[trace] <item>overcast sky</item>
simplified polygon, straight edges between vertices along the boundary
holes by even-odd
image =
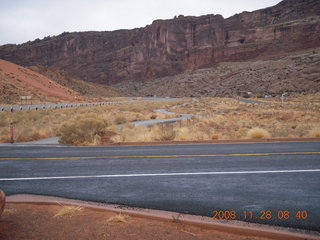
[[[65,31],[87,31],[91,30],[100,31],[122,29],[129,29],[146,26],[156,19],[169,19],[181,14],[187,16],[198,16],[208,14],[222,14],[225,18],[244,11],[251,11],[275,5],[281,0],[188,0],[0,0],[0,45],[11,43],[21,43],[50,35],[58,35]]]

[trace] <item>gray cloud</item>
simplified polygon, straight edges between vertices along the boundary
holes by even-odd
[[[221,14],[225,17],[244,11],[250,11],[270,6],[277,4],[281,0],[247,0],[243,1],[235,0],[216,1],[212,0],[106,0],[57,0],[53,1],[33,0],[0,0],[0,45],[10,43],[20,43],[51,35],[57,35],[65,31],[87,31],[91,30],[100,31],[122,29],[130,29],[138,27],[143,27],[148,24],[157,19],[168,19],[180,14],[196,16],[207,14]]]

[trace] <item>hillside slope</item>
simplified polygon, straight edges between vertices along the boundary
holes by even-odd
[[[113,86],[118,88],[127,95],[136,96],[151,96],[155,95],[160,96],[217,96],[236,95],[242,92],[250,92],[260,95],[274,95],[281,94],[285,92],[298,92],[309,93],[320,92],[320,48],[297,52],[291,55],[264,60],[260,60],[241,62],[237,62],[219,63],[216,67],[192,71],[174,76],[156,79],[144,83],[140,82],[131,81],[123,82]]]
[[[71,76],[66,72],[60,69],[41,66],[32,66],[28,68],[39,73],[56,82],[61,85],[73,90],[83,96],[90,97],[120,97],[121,93],[114,88],[99,84],[95,84],[78,79]]]
[[[25,68],[7,61],[0,59],[0,103],[5,104],[16,104],[21,102],[20,99],[21,96],[32,96],[33,103],[57,102],[64,101],[71,102],[95,100],[100,97],[118,97],[122,95],[119,92],[113,88],[85,82],[81,80],[70,77],[67,73],[61,70],[38,66],[34,66],[29,68]]]
[[[20,102],[20,96],[32,96],[33,102],[37,102],[42,101],[42,102],[51,101],[73,101],[80,100],[81,96],[74,91],[55,82],[40,74],[29,69],[23,67],[4,60],[0,60],[0,103],[14,104]]]
[[[0,58],[25,66],[38,65],[61,68],[74,76],[87,81],[104,84],[113,84],[129,80],[136,81],[144,81],[182,73],[186,71],[212,67],[221,62],[245,61],[255,59],[265,59],[271,56],[278,56],[299,50],[320,47],[320,0],[284,0],[275,6],[251,12],[244,12],[225,19],[220,15],[209,15],[197,17],[181,16],[166,20],[156,20],[151,25],[141,28],[108,32],[84,32],[64,33],[58,36],[45,38],[18,45],[5,45],[0,47]]]

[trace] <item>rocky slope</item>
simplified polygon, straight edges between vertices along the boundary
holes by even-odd
[[[87,81],[105,84],[113,84],[129,80],[138,81],[144,81],[181,73],[185,71],[211,67],[220,62],[268,58],[268,57],[320,46],[320,0],[284,0],[276,6],[252,12],[244,12],[225,19],[220,15],[209,15],[198,17],[187,17],[181,16],[168,20],[158,20],[145,27],[131,30],[122,30],[110,32],[90,32],[64,33],[55,37],[48,37],[42,40],[37,40],[19,45],[5,45],[0,47],[0,58],[8,60],[24,66],[38,65],[58,67],[79,78]]]
[[[83,96],[90,97],[120,97],[121,93],[117,90],[111,87],[103,85],[86,82],[82,80],[73,77],[63,70],[51,67],[37,66],[32,66],[28,68],[41,74],[63,86],[68,88],[78,93]]]
[[[20,103],[20,96],[32,96],[32,103],[61,102],[62,101],[74,102],[81,101],[87,101],[93,97],[109,97],[120,96],[120,93],[111,87],[97,85],[92,83],[88,83],[77,79],[72,78],[63,71],[57,69],[53,69],[36,66],[38,67],[25,68],[7,61],[0,59],[0,104],[15,104]],[[29,99],[28,101],[24,101],[24,103],[31,103]]]
[[[280,95],[285,92],[289,93],[298,92],[320,92],[320,48],[293,53],[291,55],[262,60],[237,62],[219,63],[216,67],[187,72],[174,76],[166,77],[153,80],[146,82],[128,81],[119,83],[114,86],[129,96],[168,96],[172,97],[179,96],[227,96],[240,95],[246,92],[251,92],[255,95]]]

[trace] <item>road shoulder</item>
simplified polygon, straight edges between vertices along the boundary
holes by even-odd
[[[37,226],[38,234],[43,234],[49,237],[57,227],[63,227],[62,232],[75,234],[75,232],[79,231],[79,236],[69,236],[79,239],[86,239],[92,233],[107,237],[104,239],[126,239],[129,237],[132,239],[152,239],[156,236],[162,235],[163,238],[170,239],[241,239],[245,236],[255,239],[320,239],[320,234],[313,232],[254,224],[237,221],[219,221],[206,217],[163,211],[135,208],[118,205],[114,205],[53,197],[30,195],[13,195],[7,197],[7,205],[2,218],[4,222],[13,221],[13,225],[18,224],[23,226],[31,225],[24,230],[26,234],[34,234],[31,226]],[[79,206],[84,208],[80,215],[60,220],[53,217],[55,212],[63,206]],[[130,216],[130,221],[123,224],[112,224],[108,223],[107,219],[118,213]],[[0,235],[13,234],[12,230],[14,226],[4,226],[1,223]],[[86,232],[82,232],[82,228],[68,229],[83,225],[86,225]],[[49,225],[53,229],[47,229]],[[64,222],[63,226],[60,222]],[[119,232],[119,228],[123,229]],[[85,238],[78,238],[80,236]]]

